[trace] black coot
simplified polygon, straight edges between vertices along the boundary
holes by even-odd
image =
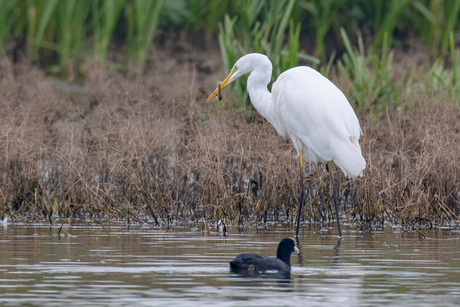
[[[298,249],[295,245],[294,239],[290,238],[285,238],[278,244],[277,254],[277,258],[262,256],[257,254],[243,253],[239,255],[233,260],[230,262],[230,266],[231,270],[239,272],[242,271],[252,271],[259,272],[272,271],[276,271],[289,272],[291,269],[290,258],[292,252],[300,253]]]

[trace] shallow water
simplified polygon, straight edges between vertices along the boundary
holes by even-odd
[[[277,225],[267,228],[232,229],[227,237],[217,232],[207,232],[192,226],[178,226],[168,230],[144,226],[130,227],[124,224],[111,223],[106,225],[72,225],[68,235],[57,236],[59,228],[41,224],[19,224],[0,227],[0,305],[93,306],[292,306],[460,306],[460,231],[440,231],[428,233],[430,238],[424,239],[415,233],[405,233],[393,228],[368,233],[346,230],[341,241],[330,231],[304,227],[300,236],[301,256],[293,254],[291,259],[293,268],[290,278],[280,278],[276,276],[244,277],[229,272],[228,262],[240,252],[254,252],[274,256],[279,240],[295,233],[287,226]]]

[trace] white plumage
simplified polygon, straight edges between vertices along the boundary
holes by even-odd
[[[226,85],[241,76],[250,73],[247,83],[247,88],[252,103],[259,113],[267,119],[283,137],[290,137],[298,155],[303,154],[303,159],[313,163],[332,161],[340,168],[347,177],[354,177],[361,176],[366,166],[359,143],[359,138],[362,133],[358,119],[350,104],[342,92],[330,81],[314,69],[304,66],[296,67],[283,72],[272,86],[272,94],[268,91],[267,86],[270,81],[272,72],[272,64],[265,55],[253,53],[242,57],[236,62],[229,75],[219,86],[223,89]],[[208,98],[207,103],[218,94],[218,89]]]

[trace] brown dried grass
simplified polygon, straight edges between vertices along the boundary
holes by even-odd
[[[450,221],[458,221],[458,216],[460,204],[460,113],[454,102],[450,102],[445,98],[437,96],[419,97],[415,107],[401,114],[395,112],[382,124],[363,123],[366,133],[363,144],[364,154],[367,158],[368,166],[365,175],[360,181],[362,187],[358,187],[357,199],[362,199],[361,205],[354,208],[356,216],[371,220],[375,217],[382,220],[386,215],[392,222],[413,225],[421,224],[428,225],[442,225]]]
[[[8,214],[16,218],[39,219],[73,218],[124,219],[168,224],[173,221],[194,221],[221,222],[225,224],[245,224],[280,220],[292,222],[297,209],[299,164],[291,145],[276,134],[275,130],[255,112],[204,106],[201,99],[194,100],[200,88],[192,80],[199,78],[192,67],[170,64],[168,70],[149,74],[141,81],[129,80],[114,72],[103,73],[88,69],[86,86],[77,87],[48,80],[39,71],[27,66],[14,66],[7,60],[2,60],[0,80],[0,153],[3,158],[0,162],[0,216]],[[354,224],[367,227],[387,221],[409,225],[443,225],[458,218],[460,203],[460,115],[457,107],[445,99],[434,96],[420,97],[416,107],[401,114],[395,112],[379,122],[362,115],[362,124],[365,135],[362,140],[363,153],[368,164],[363,178],[348,180],[336,169],[334,177],[338,180],[341,210]],[[330,196],[329,175],[323,166],[310,166],[306,172],[307,204],[303,218],[312,222],[330,220],[333,214]]]

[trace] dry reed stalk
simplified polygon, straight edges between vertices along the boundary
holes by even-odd
[[[139,222],[152,221],[159,225],[179,221],[192,221],[224,225],[244,225],[274,221],[293,221],[297,208],[298,182],[298,161],[290,144],[276,135],[275,130],[255,112],[204,106],[194,100],[194,85],[183,86],[196,77],[190,68],[170,72],[168,79],[162,80],[154,72],[141,82],[131,81],[116,73],[87,73],[88,81],[85,87],[76,90],[66,85],[58,91],[41,73],[29,67],[19,68],[0,77],[0,153],[3,158],[0,162],[0,216],[5,214],[32,219],[122,218]],[[434,96],[420,98],[417,106],[401,114],[396,112],[380,122],[364,116],[362,123],[365,134],[361,145],[368,165],[363,178],[346,180],[337,169],[335,176],[339,185],[341,210],[354,224],[367,227],[382,224],[386,221],[419,227],[429,225],[444,225],[458,219],[460,208],[460,114],[454,104]],[[322,165],[307,169],[306,187],[308,191],[307,206],[302,219],[312,222],[332,220],[332,210],[328,175]],[[246,123],[248,116],[252,117],[251,124]]]

